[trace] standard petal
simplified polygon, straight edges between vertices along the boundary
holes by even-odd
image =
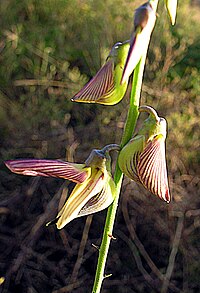
[[[138,162],[137,169],[138,176],[143,186],[151,192],[156,195],[160,198],[170,203],[170,196],[168,184],[167,172],[165,154],[165,140],[162,135],[158,135],[158,136],[148,143],[144,150],[141,154]]]
[[[145,3],[145,4],[141,6],[137,9],[136,10],[134,18],[134,30],[132,36],[131,35],[130,47],[124,68],[122,76],[121,83],[122,84],[128,81],[129,76],[130,76],[143,55],[147,50],[149,43],[150,37],[155,24],[156,19],[156,15],[154,11],[149,3]]]
[[[33,176],[37,176],[54,177],[66,179],[70,180],[76,183],[81,183],[85,181],[88,177],[90,174],[90,169],[88,166],[86,169],[85,164],[76,164],[63,161],[59,160],[54,160],[32,159],[20,159],[18,160],[11,160],[5,161],[6,166],[13,172],[19,174]]]
[[[139,61],[141,57],[144,50],[143,50],[146,46],[147,40],[142,38],[141,32],[136,34],[134,34],[133,39],[132,37],[130,47],[127,58],[123,72],[121,82],[121,84],[128,81],[129,77],[132,73]]]
[[[56,224],[58,229],[61,229],[67,224],[78,216],[81,210],[88,202],[88,201],[102,191],[103,187],[104,187],[105,181],[104,173],[101,171],[97,169],[92,169],[92,173],[90,178],[82,184],[77,184],[72,192],[70,196],[61,210],[58,214],[57,218],[57,222]]]
[[[97,103],[101,103],[104,96],[111,95],[115,88],[114,85],[113,70],[114,72],[114,64],[112,60],[108,60],[105,64],[89,82],[72,98],[72,101],[80,102]]]
[[[145,137],[142,135],[138,135],[131,139],[127,144],[121,151],[119,155],[118,163],[120,168],[124,174],[133,180],[138,181],[140,181],[138,177],[137,170],[137,165],[140,153],[143,151],[145,142]]]

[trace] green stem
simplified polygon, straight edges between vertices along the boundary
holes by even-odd
[[[112,204],[108,209],[104,231],[103,236],[102,242],[99,251],[99,255],[94,283],[92,293],[100,293],[101,288],[103,281],[106,276],[104,274],[106,262],[110,244],[112,238],[112,234],[117,210],[123,175],[121,171],[117,162],[114,176],[114,180],[116,185],[116,192],[114,200]],[[140,60],[134,71],[132,87],[130,102],[130,105],[124,130],[121,142],[121,147],[123,147],[132,137],[135,127],[139,113],[138,110],[140,99],[144,68],[146,59],[146,52]],[[151,0],[149,1],[156,11],[158,0]]]
[[[134,131],[139,113],[138,110],[139,105],[142,82],[144,69],[146,57],[145,53],[140,60],[134,71],[132,86],[130,101],[130,106],[128,112],[126,123],[125,125],[121,143],[121,147],[123,147],[131,138]]]
[[[103,280],[107,276],[104,276],[104,272],[108,253],[109,248],[112,237],[113,226],[114,226],[116,212],[117,210],[121,186],[123,175],[117,162],[114,176],[114,180],[116,185],[116,191],[115,198],[112,204],[108,209],[104,231],[101,246],[99,251],[99,255],[96,273],[93,289],[92,293],[98,293],[100,292]],[[132,88],[130,101],[130,105],[126,122],[121,143],[122,148],[131,138],[133,134],[137,120],[138,116],[138,109],[140,98],[143,74],[145,62],[146,55],[141,58],[141,59],[134,71]]]

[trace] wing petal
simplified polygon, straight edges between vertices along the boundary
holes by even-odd
[[[72,97],[72,101],[81,102],[96,103],[101,102],[98,100],[101,100],[104,95],[110,95],[114,90],[115,89],[114,84],[114,79],[113,75],[114,69],[114,65],[112,60],[111,60],[107,62],[106,63],[97,73],[73,98]]]
[[[139,156],[144,148],[145,138],[143,135],[137,135],[127,143],[127,144],[121,151],[119,155],[119,159],[118,160],[120,169],[121,169],[124,174],[133,180],[138,181],[140,181],[138,177],[137,170],[137,166],[139,158]]]
[[[170,203],[170,196],[168,184],[167,169],[166,165],[165,152],[165,142],[164,138],[160,135],[158,136],[148,143],[143,152],[141,153],[137,167],[138,176],[141,182],[144,186],[148,190],[162,199]]]
[[[80,211],[77,217],[79,217],[87,215],[98,212],[107,208],[113,201],[116,189],[115,184],[111,176],[110,177],[107,183],[104,185],[102,190],[96,195],[91,198]]]
[[[92,174],[90,178],[82,184],[77,184],[63,207],[58,214],[55,221],[53,219],[53,223],[57,222],[56,224],[58,229],[61,229],[67,224],[74,219],[79,216],[79,214],[82,209],[88,202],[89,201],[99,193],[102,191],[105,182],[104,181],[104,175],[100,170],[94,169],[96,170],[92,170]],[[47,224],[47,225],[52,223],[51,222]]]
[[[84,168],[86,164],[76,164],[63,161],[59,160],[54,160],[32,159],[20,159],[18,160],[9,160],[5,162],[6,166],[13,172],[18,174],[34,176],[56,177],[59,178],[67,179],[77,183],[81,183],[83,182],[88,178],[89,174],[90,168]]]

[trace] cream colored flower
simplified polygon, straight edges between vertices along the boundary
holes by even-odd
[[[119,146],[115,145],[109,145],[100,150],[93,150],[84,164],[77,164],[56,160],[25,159],[17,160],[10,160],[5,162],[6,165],[12,172],[24,175],[52,177],[56,177],[70,180],[77,183],[75,187],[64,205],[58,213],[57,218],[51,222],[56,224],[59,230],[75,218],[94,213],[102,210],[108,207],[114,199],[116,187],[111,174],[110,165],[111,159],[109,153],[110,150],[119,150]]]

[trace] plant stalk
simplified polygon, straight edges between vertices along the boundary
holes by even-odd
[[[108,253],[111,240],[113,236],[112,235],[115,219],[116,214],[118,205],[120,192],[122,183],[123,175],[121,171],[117,161],[114,175],[114,179],[116,186],[116,193],[113,202],[108,209],[102,240],[101,245],[99,250],[99,254],[96,272],[92,293],[100,293],[101,287],[104,279],[109,276],[104,275],[105,267]],[[138,109],[140,101],[141,92],[143,76],[147,52],[141,57],[141,58],[134,70],[132,86],[130,101],[130,105],[124,129],[120,146],[122,147],[127,144],[132,137],[135,128],[139,113]],[[149,0],[150,4],[154,7],[155,11],[156,11],[158,0]]]
[[[93,289],[92,293],[99,293],[101,289],[102,283],[105,277],[104,272],[109,248],[112,237],[113,227],[114,225],[116,212],[117,210],[121,186],[123,175],[117,162],[114,176],[114,180],[116,185],[116,192],[114,200],[112,204],[108,209],[104,231],[103,236],[102,242],[99,251],[99,255],[96,273]],[[145,60],[146,55],[141,58],[141,59],[134,71],[132,88],[130,101],[130,105],[124,130],[121,143],[122,148],[131,138],[137,121],[138,115],[138,109],[143,75]]]

